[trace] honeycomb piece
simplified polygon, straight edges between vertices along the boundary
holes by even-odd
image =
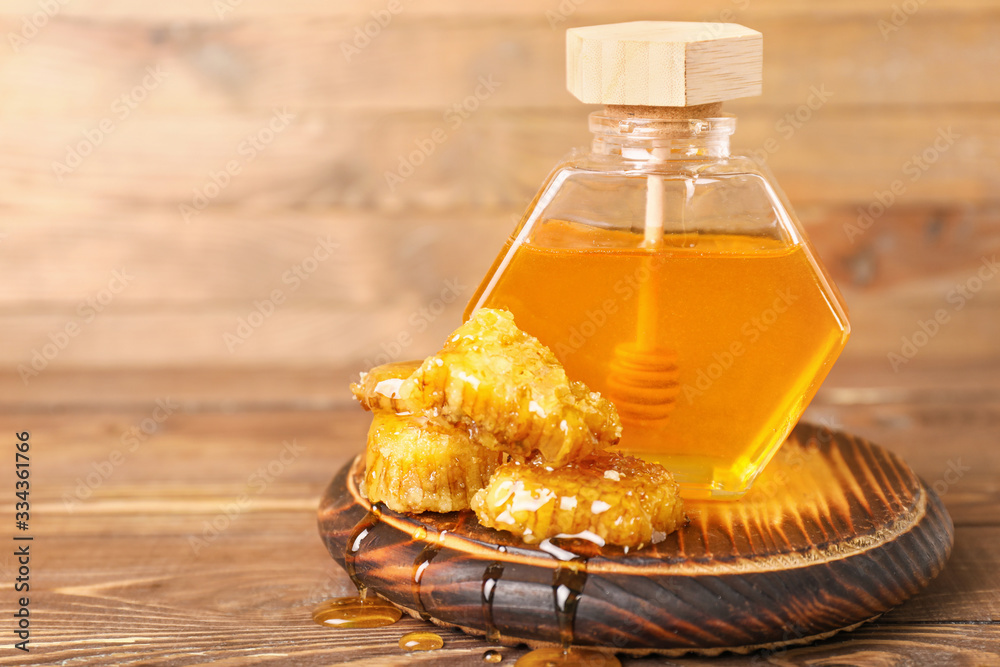
[[[683,507],[676,483],[669,472],[660,465],[617,453],[599,452],[562,467],[554,468],[535,461],[525,463],[509,462],[499,467],[485,488],[474,495],[471,505],[482,525],[516,534],[529,544],[555,537],[581,537],[602,545],[606,543],[635,548],[661,541],[684,521]]]
[[[398,389],[399,404],[408,411],[434,410],[449,422],[467,428],[474,437],[488,447],[505,452],[516,458],[527,459],[537,450],[544,460],[560,465],[618,442],[621,434],[620,420],[613,404],[581,383],[570,380],[552,352],[535,338],[517,328],[511,314],[506,310],[480,309],[471,319],[456,330],[438,353],[428,358]]]
[[[491,475],[504,459],[502,454],[485,448],[472,441],[466,432],[447,423],[424,415],[401,415],[381,410],[376,412],[369,432],[366,453],[365,491],[371,503],[382,502],[394,511],[416,513],[427,511],[446,512],[469,509],[471,497],[486,484]]]
[[[403,381],[413,373],[420,365],[421,361],[405,361],[384,364],[373,368],[367,372],[362,372],[357,383],[349,385],[354,396],[367,411],[384,410],[396,412],[402,412],[398,403],[398,390]]]

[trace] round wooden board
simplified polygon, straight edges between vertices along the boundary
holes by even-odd
[[[361,455],[338,473],[327,490],[319,508],[319,531],[334,559],[377,594],[414,615],[506,643],[559,644],[561,633],[571,629],[574,643],[628,653],[712,654],[810,642],[871,620],[915,594],[941,571],[953,545],[953,523],[936,494],[922,483],[899,457],[859,438],[800,423],[744,499],[733,502],[687,501],[688,524],[659,544],[632,552],[575,541],[529,547],[507,533],[482,528],[471,513],[402,515],[383,508],[378,518],[358,488],[364,468]]]

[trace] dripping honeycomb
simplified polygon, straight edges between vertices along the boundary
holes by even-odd
[[[363,374],[351,390],[364,408],[375,412],[366,450],[365,491],[369,499],[401,512],[452,511],[473,508],[482,525],[514,533],[530,544],[552,537],[583,536],[599,543],[636,547],[658,541],[684,520],[676,483],[664,467],[606,450],[620,439],[621,425],[615,405],[580,382],[571,380],[549,349],[516,326],[509,311],[482,308],[451,335],[440,351],[421,362],[403,362],[377,367]]]

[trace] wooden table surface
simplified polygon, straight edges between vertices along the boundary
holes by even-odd
[[[66,396],[46,404],[16,403],[17,386],[0,384],[0,397],[8,407],[0,419],[11,443],[15,432],[31,431],[31,521],[27,533],[14,529],[14,474],[5,472],[4,534],[30,535],[30,653],[14,650],[12,630],[4,633],[0,665],[254,664],[479,665],[490,644],[454,631],[442,631],[444,649],[408,655],[397,646],[403,633],[431,626],[409,618],[386,628],[336,631],[313,624],[309,612],[324,599],[353,592],[349,578],[331,560],[317,536],[316,509],[320,494],[337,469],[362,448],[369,416],[343,399],[343,377],[312,373],[163,373],[137,378],[127,373],[54,376],[52,386],[66,387]],[[809,418],[868,437],[898,453],[942,495],[957,525],[954,552],[944,572],[929,588],[874,623],[814,645],[746,656],[622,659],[625,665],[1000,665],[1000,420],[1000,393],[985,386],[997,369],[967,370],[924,390],[872,385],[863,368],[838,368],[810,409]],[[5,548],[2,579],[6,588],[16,577],[17,559]],[[8,587],[2,610],[9,629],[16,596]],[[504,664],[512,665],[525,649],[503,648]],[[10,444],[4,467],[13,472],[14,447]],[[89,384],[89,397],[69,389]]]

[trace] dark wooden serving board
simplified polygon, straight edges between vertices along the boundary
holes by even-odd
[[[508,534],[480,527],[471,513],[404,515],[372,507],[357,489],[363,473],[363,456],[340,471],[326,491],[319,510],[319,530],[333,558],[376,593],[414,615],[506,643],[557,644],[571,632],[574,643],[630,653],[711,654],[810,642],[875,618],[915,594],[941,571],[953,545],[953,524],[937,495],[920,481],[899,457],[859,438],[800,423],[745,498],[735,502],[687,501],[689,524],[659,544],[630,553],[577,541],[540,547],[527,546]]]

